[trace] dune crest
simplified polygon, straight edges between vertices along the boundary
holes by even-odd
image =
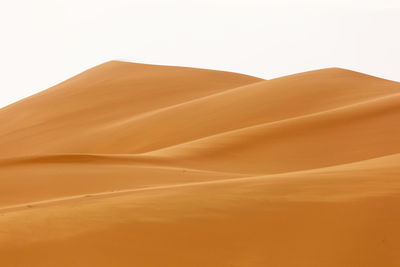
[[[0,266],[312,266],[400,266],[400,237],[398,208],[400,199],[400,83],[340,68],[331,68],[306,72],[268,80],[235,73],[201,69],[110,61],[82,73],[42,92],[0,109]]]

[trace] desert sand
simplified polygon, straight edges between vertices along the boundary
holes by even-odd
[[[0,109],[0,266],[212,266],[353,267],[400,266],[400,83],[340,68],[321,69],[268,80],[235,73],[182,67],[161,66],[112,61],[95,67],[42,92]]]

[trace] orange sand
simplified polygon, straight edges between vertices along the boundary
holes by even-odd
[[[47,90],[0,109],[0,266],[273,266],[314,267],[347,266],[351,267],[400,266],[400,83],[386,80],[347,70],[334,68],[313,71],[267,80],[234,73],[178,67],[158,66],[112,61],[93,68]]]

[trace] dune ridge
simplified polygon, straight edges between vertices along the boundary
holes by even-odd
[[[397,226],[400,220],[397,210],[400,198],[400,83],[340,68],[331,68],[306,72],[268,80],[235,73],[182,67],[161,66],[112,61],[95,67],[42,92],[0,109],[0,265],[6,266],[333,266],[400,266],[400,232]]]

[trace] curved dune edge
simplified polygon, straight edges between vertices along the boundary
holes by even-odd
[[[0,213],[8,212],[23,209],[41,206],[45,206],[60,202],[75,200],[88,197],[105,197],[137,192],[141,191],[170,189],[182,187],[201,186],[206,185],[224,183],[238,183],[261,179],[301,178],[314,175],[314,174],[327,173],[331,174],[331,173],[355,170],[365,170],[377,168],[382,169],[391,168],[395,168],[400,157],[400,153],[392,155],[351,163],[323,168],[310,170],[276,174],[272,175],[256,176],[249,176],[227,179],[223,179],[199,182],[181,183],[177,184],[154,186],[150,186],[130,189],[116,190],[109,192],[101,192],[50,199],[7,206],[0,206]],[[213,172],[202,171],[200,172],[205,172],[211,175]],[[219,173],[224,175],[229,176],[229,173]],[[192,171],[198,171],[200,170],[189,170]]]
[[[168,265],[200,263],[211,266],[227,266],[234,262],[245,265],[281,264],[292,266],[292,259],[276,254],[283,248],[289,248],[298,266],[323,263],[333,247],[336,255],[325,265],[336,266],[342,262],[370,266],[384,260],[396,263],[399,233],[396,227],[388,229],[399,218],[397,214],[399,181],[394,177],[383,176],[391,173],[400,174],[398,166],[399,154],[357,164],[356,168],[350,164],[339,167],[335,170],[322,170],[309,174],[305,172],[277,176],[271,179],[266,177],[240,179],[143,189],[120,195],[86,197],[49,206],[43,205],[3,214],[0,219],[2,225],[0,251],[6,263],[41,262],[44,256],[49,262],[61,262],[61,267],[75,263],[68,255],[84,258],[77,264],[82,266],[93,264],[101,266],[137,264],[152,265],[164,264]],[[289,241],[292,234],[299,236],[300,247]],[[216,252],[213,257],[201,249],[204,245]],[[372,260],[357,256],[374,252]],[[360,225],[362,232],[373,232],[368,236],[359,237]],[[189,256],[177,256],[174,251],[185,251]],[[159,259],[148,257],[150,251],[159,255]],[[118,247],[108,241],[111,237],[118,241]],[[137,252],[133,255],[125,252],[125,248]],[[337,230],[333,233],[325,230],[333,227]],[[357,246],[361,237],[364,246]],[[380,242],[379,251],[376,251],[376,242]],[[383,175],[380,180],[375,179],[377,174]],[[352,256],[347,255],[349,250],[353,252]],[[210,243],[210,232],[214,237]],[[102,257],[96,254],[102,250]],[[171,232],[176,239],[171,240]],[[372,229],[381,229],[377,233]],[[23,257],[15,257],[17,253]],[[263,256],[268,252],[268,257]]]
[[[400,266],[400,237],[398,207],[400,203],[400,103],[400,83],[340,68],[332,68],[306,72],[269,80],[228,72],[190,68],[112,61],[93,68],[36,95],[29,97],[0,110],[0,262],[2,266],[294,266],[363,266]]]

